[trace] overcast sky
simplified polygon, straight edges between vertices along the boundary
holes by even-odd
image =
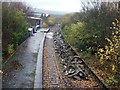
[[[4,2],[5,1],[5,2],[8,1],[21,1],[26,2],[34,8],[44,9],[49,10],[59,11],[72,12],[79,12],[82,8],[83,4],[82,6],[81,1],[83,2],[92,1],[100,1],[104,2],[102,1],[106,2],[115,1],[113,2],[119,1],[120,1],[120,0],[2,0],[0,0]]]
[[[26,2],[30,5],[32,6],[30,7],[36,8],[48,10],[60,11],[71,12],[79,12],[82,8],[83,6],[81,2],[94,1],[110,2],[114,1],[115,2],[120,1],[120,0],[1,0],[4,1],[21,1]]]
[[[49,10],[59,11],[72,12],[79,12],[81,8],[80,4],[80,0],[22,0],[30,4],[32,7],[37,8]]]

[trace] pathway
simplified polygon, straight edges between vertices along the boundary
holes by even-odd
[[[29,37],[25,42],[20,45],[16,52],[9,60],[9,61],[13,61],[10,64],[6,65],[6,68],[9,69],[9,67],[14,66],[16,66],[10,71],[6,71],[8,72],[4,74],[3,77],[3,86],[1,87],[6,88],[33,88],[35,76],[35,71],[37,59],[38,52],[40,44],[43,38],[43,34],[44,35],[42,32],[38,31],[36,31],[38,32],[34,34],[34,36]],[[17,64],[17,65],[14,64],[18,63]]]

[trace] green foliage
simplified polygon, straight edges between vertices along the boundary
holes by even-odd
[[[55,25],[55,18],[51,17],[49,17],[48,20],[48,25],[51,26]]]
[[[80,32],[82,32],[84,28],[84,24],[80,22],[76,23],[78,24],[71,24],[71,26],[70,27],[66,26],[65,25],[64,31],[64,35],[65,41],[70,43],[72,45],[76,45],[77,42],[76,42],[79,36]]]
[[[8,45],[8,54],[12,54],[14,51],[14,47],[13,49],[14,45],[12,44],[13,45],[9,44]]]
[[[114,85],[118,83],[118,80],[114,78],[116,77],[112,76],[110,78],[109,76],[107,80],[106,78],[106,83],[109,85]]]
[[[111,78],[108,78],[106,81],[107,83],[112,85],[113,84],[117,83],[117,81],[113,78],[116,77],[118,78],[117,74],[119,74],[120,66],[120,10],[118,10],[114,7],[116,3],[108,3],[106,4],[97,2],[99,6],[94,6],[94,4],[93,3],[94,8],[88,9],[86,8],[83,12],[72,14],[74,15],[66,15],[61,19],[63,20],[61,25],[62,29],[62,34],[64,38],[65,41],[70,44],[77,48],[78,51],[78,48],[80,52],[83,57],[86,58],[90,57],[90,55],[93,55],[98,58],[98,61],[96,62],[96,66],[98,66],[98,69],[104,70],[108,72],[114,76],[114,77]],[[100,64],[99,62],[100,60]],[[116,18],[118,19],[115,19]],[[93,66],[94,68],[94,65]]]
[[[96,48],[97,44],[96,42],[98,38],[98,36],[97,38],[96,32],[93,31],[86,28],[84,23],[80,22],[75,23],[77,24],[71,24],[71,26],[65,26],[63,30],[61,31],[63,31],[63,35],[65,39],[65,41],[78,48],[79,48],[80,51],[87,51],[91,53],[93,52],[91,51],[95,51],[97,47]]]
[[[25,37],[26,37],[26,36],[28,32],[28,25],[27,21],[25,17],[25,15],[23,11],[25,11],[21,8],[20,10],[19,8],[15,6],[16,7],[12,7],[16,4],[12,3],[10,3],[10,5],[7,3],[3,3],[2,14],[3,18],[2,16],[2,24],[3,28],[2,26],[3,38],[3,49],[4,51],[8,51],[8,53],[11,53],[12,49],[11,51],[11,47],[14,51],[15,50],[20,42],[21,39]],[[10,46],[8,45],[12,45],[12,47]]]
[[[45,28],[47,27],[47,25],[45,21],[42,21],[42,27]]]
[[[67,15],[63,16],[62,21],[62,30],[63,28],[62,32],[65,33],[64,36],[67,42],[75,46],[81,51],[86,51],[91,54],[93,54],[97,53],[97,48],[99,47],[103,47],[105,46],[107,42],[105,38],[110,38],[112,34],[112,32],[109,28],[111,25],[112,20],[117,16],[117,11],[115,9],[111,9],[111,7],[107,7],[107,6],[103,8],[94,8],[87,11],[86,12],[76,13],[72,15]],[[80,22],[84,24],[84,27],[82,29],[80,28],[79,27],[78,21],[79,22]],[[77,26],[80,29],[76,29]],[[75,26],[72,25],[75,24]]]
[[[67,24],[68,26],[72,23],[71,18],[72,20],[72,15],[71,14],[68,14],[64,15],[61,19],[62,30]]]
[[[108,43],[109,44],[105,45],[105,49],[103,48],[99,48],[99,50],[98,54],[100,59],[100,63],[103,64],[104,64],[105,61],[108,60],[112,62],[109,64],[111,66],[111,70],[115,72],[119,70],[119,68],[118,68],[120,64],[120,35],[119,37],[120,31],[120,24],[119,26],[120,23],[116,18],[115,22],[112,22],[113,26],[114,27],[110,27],[113,28],[112,31],[113,29],[111,39],[107,38],[106,39]]]

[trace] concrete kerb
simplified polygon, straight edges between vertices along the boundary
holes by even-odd
[[[44,33],[44,36],[40,44],[39,51],[38,52],[37,61],[35,74],[34,87],[34,89],[39,88],[43,89],[42,88],[42,66],[43,56],[43,52],[44,42],[46,37],[46,33]]]

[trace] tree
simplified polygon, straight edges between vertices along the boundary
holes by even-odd
[[[49,18],[48,16],[48,24],[49,26],[53,26],[55,23],[55,18],[50,16]]]
[[[112,28],[112,38],[111,39],[107,38],[106,39],[108,43],[105,47],[105,50],[104,48],[100,48],[98,53],[100,58],[100,63],[103,64],[107,61],[111,62],[109,63],[109,67],[110,66],[112,71],[114,72],[118,72],[120,68],[119,69],[120,63],[120,21],[119,23],[118,19],[114,19],[116,20],[112,22],[113,26],[114,27],[109,27]]]
[[[2,38],[3,54],[4,52],[3,56],[8,55],[6,54],[10,54],[17,48],[18,44],[22,43],[21,42],[21,39],[26,38],[28,33],[27,28],[28,30],[28,24],[24,13],[22,7],[21,9],[19,8],[21,7],[17,6],[22,4],[20,2],[16,7],[16,4],[11,2],[11,3],[4,2],[2,5],[2,27],[3,25],[2,29],[2,33],[3,37]]]

